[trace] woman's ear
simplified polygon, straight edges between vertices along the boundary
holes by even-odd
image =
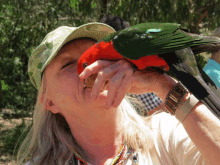
[[[48,98],[48,89],[46,87],[46,81],[45,72],[43,75],[42,81],[43,85],[41,89],[40,89],[42,93],[39,97],[40,103],[42,105],[44,105],[44,108],[50,111],[55,114],[60,112],[60,108],[53,103],[53,101]]]
[[[51,112],[55,114],[60,112],[60,108],[53,103],[50,99],[46,99],[45,103],[45,107],[46,109],[51,111]]]

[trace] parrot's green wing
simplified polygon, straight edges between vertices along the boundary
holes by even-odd
[[[113,41],[114,48],[123,56],[130,59],[139,59],[139,58],[147,55],[151,55],[167,53],[186,48],[205,44],[210,43],[220,42],[218,38],[213,37],[209,39],[209,37],[188,33],[184,29],[180,28],[180,24],[170,23],[142,23],[123,30],[110,35],[101,40],[106,42]]]
[[[108,42],[113,42],[113,46],[116,51],[125,58],[135,60],[145,56],[151,56],[156,55],[165,61],[168,65],[170,69],[173,73],[189,90],[197,99],[201,101],[216,115],[220,118],[220,91],[208,76],[202,70],[197,67],[197,64],[195,59],[194,54],[206,51],[212,51],[212,52],[220,50],[220,38],[212,36],[205,36],[194,34],[189,33],[185,30],[181,28],[179,24],[171,23],[143,23],[123,30],[110,35],[102,39],[101,41]],[[142,58],[142,63],[146,62],[146,67],[148,67],[148,63],[147,58]],[[156,60],[151,62],[159,64],[161,62]]]

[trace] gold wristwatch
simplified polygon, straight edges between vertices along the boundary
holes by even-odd
[[[174,115],[176,111],[176,110],[180,104],[185,95],[189,93],[188,89],[180,82],[178,82],[169,93],[166,98],[165,102],[165,106],[168,112]]]

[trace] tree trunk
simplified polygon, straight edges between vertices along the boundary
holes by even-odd
[[[106,16],[107,10],[107,6],[108,0],[100,0],[101,8],[101,10],[99,20],[101,20],[102,19],[105,14]]]

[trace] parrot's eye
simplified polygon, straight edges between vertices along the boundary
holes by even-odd
[[[87,62],[83,63],[83,68],[85,68],[89,65],[86,63]]]

